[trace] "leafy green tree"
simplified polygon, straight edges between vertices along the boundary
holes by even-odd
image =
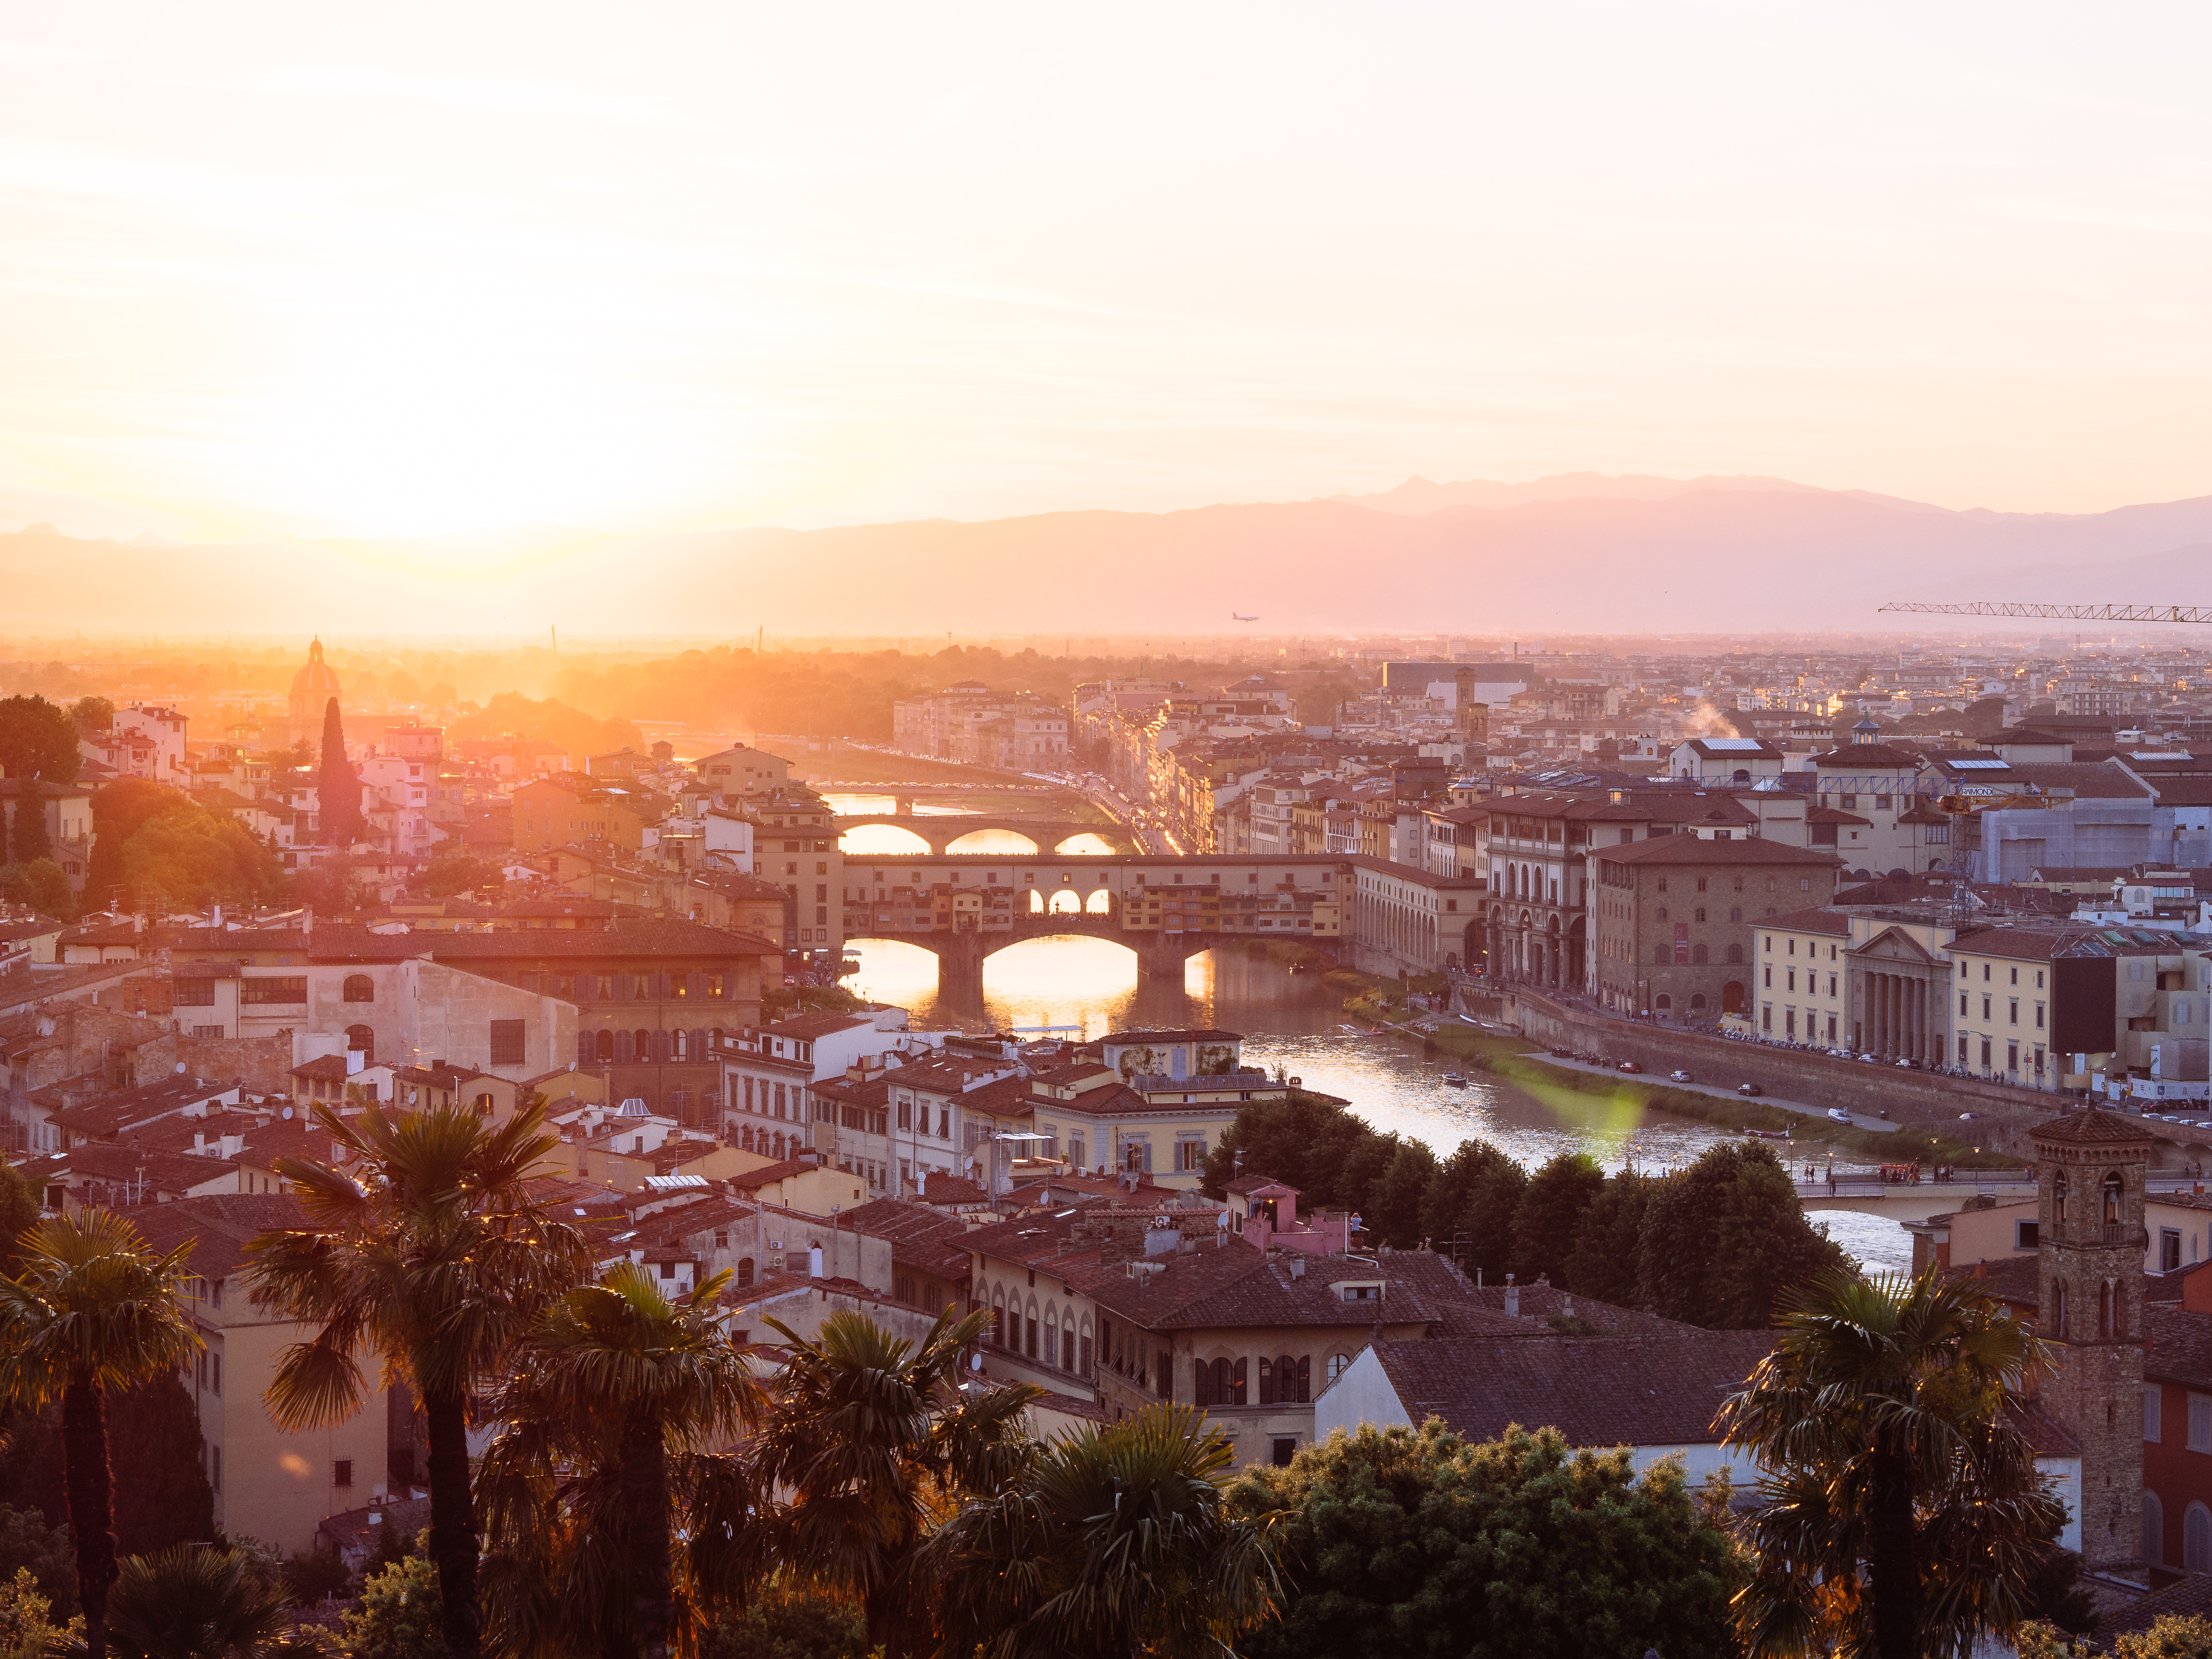
[[[832,1314],[811,1341],[771,1319],[788,1350],[769,1412],[728,1477],[706,1489],[690,1549],[693,1582],[739,1603],[776,1564],[860,1603],[866,1608],[870,1644],[904,1654],[923,1633],[927,1588],[914,1573],[915,1554],[928,1531],[932,1510],[945,1495],[997,1492],[1028,1456],[1025,1408],[1042,1391],[1027,1385],[963,1390],[962,1358],[988,1327],[988,1310],[956,1320],[948,1308],[919,1343],[906,1341],[855,1312]]]
[[[450,1626],[445,1613],[439,1569],[426,1555],[410,1555],[368,1577],[356,1605],[345,1621],[345,1644],[355,1659],[453,1659],[446,1632]]]
[[[1250,1468],[1230,1492],[1235,1512],[1255,1517],[1282,1510],[1285,1553],[1299,1566],[1279,1624],[1261,1627],[1241,1650],[1260,1659],[1580,1659],[1589,1655],[1639,1656],[1650,1647],[1672,1659],[1733,1654],[1728,1599],[1741,1572],[1729,1541],[1692,1503],[1677,1462],[1663,1461],[1638,1478],[1626,1450],[1574,1453],[1556,1431],[1510,1429],[1498,1441],[1471,1444],[1432,1418],[1419,1429],[1367,1425],[1301,1449],[1289,1468]]]
[[[0,1583],[11,1582],[20,1570],[29,1569],[40,1595],[46,1598],[53,1617],[65,1621],[77,1613],[78,1601],[74,1553],[67,1527],[54,1528],[36,1509],[20,1510],[0,1504]]]
[[[1366,1195],[1362,1214],[1367,1237],[1402,1250],[1417,1248],[1423,1237],[1420,1229],[1424,1200],[1438,1166],[1431,1149],[1417,1139],[1399,1140],[1380,1179]]]
[[[116,1659],[252,1659],[283,1630],[289,1603],[282,1588],[257,1571],[246,1551],[196,1547],[184,1545],[152,1555],[133,1556],[124,1563],[109,1601],[109,1635]]]
[[[76,896],[59,864],[48,856],[27,864],[0,865],[0,896],[44,915],[64,921],[74,920],[77,914]]]
[[[1966,1651],[1982,1632],[2007,1636],[2024,1618],[2064,1510],[2035,1465],[2033,1449],[2007,1416],[2007,1398],[2042,1358],[2035,1337],[1970,1279],[1946,1284],[1934,1267],[1917,1279],[1835,1271],[1784,1299],[1778,1345],[1720,1413],[1726,1443],[1750,1451],[1770,1473],[1760,1483],[1762,1505],[1744,1526],[1758,1568],[1737,1601],[1740,1632],[1751,1655],[1794,1655],[1836,1644],[1881,1659]]]
[[[94,695],[82,697],[70,706],[70,717],[80,736],[88,738],[106,733],[112,730],[115,710],[113,703],[106,697]]]
[[[1568,1262],[1589,1208],[1605,1186],[1605,1175],[1587,1152],[1561,1152],[1548,1160],[1528,1179],[1513,1215],[1514,1271],[1524,1283],[1547,1274],[1555,1285],[1568,1283]]]
[[[82,1617],[70,1617],[58,1626],[52,1621],[58,1617],[29,1567],[19,1567],[9,1578],[0,1579],[0,1659],[63,1659],[76,1650],[84,1632]]]
[[[70,1518],[89,1659],[105,1659],[107,1600],[118,1571],[112,1520],[112,1483],[106,1413],[107,1394],[179,1367],[199,1344],[180,1293],[189,1243],[162,1257],[150,1255],[131,1222],[110,1212],[93,1209],[76,1218],[43,1221],[28,1237],[19,1275],[0,1281],[0,1397],[36,1410],[57,1397],[61,1401]]]
[[[531,1171],[559,1142],[545,1131],[543,1106],[521,1110],[495,1126],[466,1109],[390,1115],[375,1107],[346,1118],[326,1105],[316,1108],[316,1125],[354,1161],[359,1177],[317,1161],[279,1160],[307,1211],[307,1228],[265,1231],[248,1245],[257,1301],[320,1328],[313,1338],[283,1351],[266,1395],[278,1424],[295,1431],[341,1421],[360,1410],[368,1391],[361,1361],[372,1353],[410,1385],[422,1406],[429,1440],[430,1548],[441,1583],[445,1640],[456,1659],[475,1659],[480,1640],[477,1524],[466,1443],[469,1397],[490,1382],[542,1308],[583,1276],[590,1253],[580,1236],[538,1206],[526,1188]]]
[[[1160,1403],[1109,1428],[1089,1428],[1036,1450],[1014,1480],[993,1496],[971,1500],[923,1546],[917,1560],[921,1576],[935,1588],[946,1650],[1001,1659],[1115,1659],[1137,1652],[1171,1658],[1233,1652],[1241,1638],[1274,1614],[1283,1595],[1279,1517],[1273,1513],[1231,1514],[1221,1485],[1234,1460],[1231,1444],[1193,1407]]]
[[[1480,1139],[1468,1139],[1439,1164],[1421,1202],[1420,1230],[1439,1252],[1446,1249],[1449,1241],[1462,1230],[1473,1191],[1484,1176],[1514,1161],[1500,1150]]]
[[[13,779],[37,778],[58,784],[75,783],[80,769],[77,726],[67,713],[42,696],[18,695],[0,700],[0,772]]]
[[[597,1630],[601,1644],[658,1659],[668,1651],[678,1618],[672,1523],[678,1485],[670,1465],[759,1419],[765,1401],[744,1358],[723,1334],[717,1304],[732,1275],[714,1274],[683,1299],[672,1301],[643,1269],[625,1261],[552,1303],[517,1349],[496,1414],[510,1425],[486,1454],[478,1480],[494,1538],[541,1525],[556,1505],[569,1516],[572,1535],[565,1582],[585,1590],[605,1587],[592,1605],[536,1594],[508,1598],[501,1621],[538,1637],[532,1609],[556,1610],[563,1625]],[[590,1571],[574,1558],[588,1553]]]
[[[1529,1177],[1519,1163],[1506,1159],[1490,1165],[1479,1176],[1461,1211],[1457,1230],[1469,1240],[1464,1267],[1470,1274],[1480,1273],[1488,1284],[1501,1284],[1512,1267],[1516,1246],[1515,1226]]]
[[[1842,1249],[1808,1221],[1792,1182],[1771,1150],[1762,1145],[1726,1141],[1711,1148],[1687,1169],[1660,1177],[1646,1207],[1638,1249],[1638,1303],[1664,1316],[1712,1328],[1759,1328],[1770,1325],[1784,1293],[1847,1265]]]
[[[274,851],[260,843],[234,818],[198,804],[180,791],[147,780],[127,779],[103,787],[93,798],[94,839],[88,877],[87,895],[100,904],[202,906],[214,900],[253,902],[274,899],[283,890],[284,877]]]
[[[1639,1245],[1646,1211],[1656,1183],[1652,1177],[1626,1170],[1608,1179],[1582,1214],[1566,1264],[1566,1282],[1578,1293],[1620,1306],[1636,1306],[1638,1293]]]
[[[319,827],[323,845],[346,848],[361,840],[365,828],[361,803],[362,788],[357,769],[346,754],[339,705],[336,697],[329,698],[325,713],[317,795]]]

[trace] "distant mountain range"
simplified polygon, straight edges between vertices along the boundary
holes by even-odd
[[[0,538],[0,635],[61,632],[527,634],[554,625],[574,634],[975,634],[1230,633],[1231,611],[1259,617],[1249,632],[1684,633],[1870,632],[1942,622],[1878,615],[1889,598],[2212,604],[2212,496],[2072,516],[1965,511],[1763,477],[1658,478],[1573,474],[1524,483],[1409,482],[1383,495],[1153,513],[1069,512],[981,522],[927,520],[805,531],[760,528],[684,534],[617,533],[538,526],[484,537],[191,545],[76,540],[42,526]]]

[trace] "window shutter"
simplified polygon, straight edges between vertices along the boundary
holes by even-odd
[[[2145,1385],[2143,1393],[2144,1438],[2147,1443],[2156,1443],[2161,1441],[2161,1414],[2162,1389],[2155,1383]]]

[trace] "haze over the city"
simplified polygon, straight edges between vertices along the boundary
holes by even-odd
[[[1489,565],[1595,558],[1621,606],[1594,628],[1644,620],[1635,570],[1765,563],[1784,586],[1709,623],[1768,626],[1842,556],[1875,588],[2167,553],[2212,536],[2201,507],[2111,527],[1910,511],[1839,494],[1559,506],[1570,489],[1423,495],[1259,518],[1055,521],[963,537],[942,526],[815,543],[672,542],[698,533],[1190,509],[1379,495],[1415,479],[1761,478],[1962,511],[2073,515],[2204,495],[2208,149],[2200,16],[1969,9],[1932,14],[1836,7],[1146,10],[1098,20],[1026,10],[675,9],[643,20],[574,9],[386,7],[359,16],[247,4],[189,15],[155,6],[16,15],[1,33],[0,531],[52,525],[65,541],[0,539],[23,627],[198,627],[422,626],[447,587],[487,618],[647,629],[672,605],[696,611],[667,630],[813,627],[1058,626],[1054,552],[1194,580],[1193,605],[1304,628],[1393,623],[1441,565],[1531,626],[1566,620]],[[351,544],[106,567],[76,544],[105,536],[236,549],[307,537]],[[1270,571],[1306,587],[1362,561],[1406,572],[1358,597],[1266,591]],[[2180,599],[2160,568],[2123,598]],[[701,568],[767,581],[702,593]],[[854,585],[800,568],[851,555]],[[1381,507],[1443,509],[1392,526]]]

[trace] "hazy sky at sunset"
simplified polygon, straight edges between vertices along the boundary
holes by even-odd
[[[2212,118],[2205,9],[1757,5],[1238,6],[251,5],[14,6],[0,15],[0,530],[47,518],[76,532],[194,537],[416,532],[541,520],[636,529],[991,516],[1073,506],[1158,508],[1387,488],[1407,476],[1518,479],[1564,470],[1762,472],[1964,506],[2075,511],[2212,492]]]

